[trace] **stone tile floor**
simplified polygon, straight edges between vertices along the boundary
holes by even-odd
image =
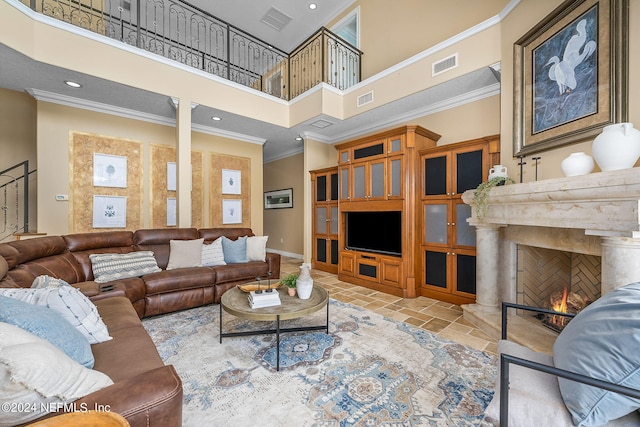
[[[462,310],[459,306],[421,296],[417,298],[402,298],[338,280],[337,275],[311,269],[312,276],[315,284],[322,286],[330,292],[330,297],[334,299],[363,307],[393,319],[404,322],[429,331],[444,338],[493,354],[497,354],[497,342],[480,330],[464,319]],[[281,276],[299,271],[299,266],[303,262],[299,259],[282,256],[281,265]]]

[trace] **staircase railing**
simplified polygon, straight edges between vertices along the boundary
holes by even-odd
[[[360,81],[361,70],[360,59],[362,52],[323,27],[290,55],[184,1],[172,0],[20,0],[32,9],[43,14],[140,48],[283,99],[289,100],[319,83],[324,82],[340,89],[345,89]]]
[[[18,233],[29,233],[29,175],[35,171],[29,172],[29,161],[24,161],[8,168],[4,170],[0,171],[0,202],[1,218],[2,224],[0,224],[0,241],[4,240]],[[22,191],[20,191],[20,183],[22,183]]]

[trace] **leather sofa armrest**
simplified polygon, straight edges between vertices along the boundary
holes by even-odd
[[[99,284],[94,281],[83,281],[85,282],[80,282],[72,284],[72,286],[78,289],[86,296],[90,298],[95,296],[99,294],[100,292]]]
[[[132,427],[147,426],[180,427],[182,423],[183,390],[181,380],[172,365],[167,365],[118,382],[88,395],[75,401],[75,407],[91,410],[99,410],[116,412],[126,418]]]
[[[91,302],[92,301],[96,301],[108,298],[117,297],[126,297],[124,290],[119,289],[115,289],[113,290],[105,292],[102,292],[94,296],[90,297]]]
[[[271,278],[276,279],[280,278],[280,270],[281,258],[280,254],[269,252],[267,252],[265,260],[268,265],[268,271],[272,272]]]

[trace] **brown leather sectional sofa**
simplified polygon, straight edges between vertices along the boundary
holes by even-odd
[[[203,238],[206,244],[223,235],[233,240],[241,236],[254,236],[252,230],[248,228],[169,229],[146,229],[134,231],[111,231],[60,236],[49,236],[0,244],[0,254],[6,262],[0,262],[0,287],[30,287],[36,276],[43,275],[58,277],[79,288],[94,301],[113,339],[109,341],[92,345],[95,361],[94,368],[108,375],[115,383],[77,401],[93,408],[94,404],[105,405],[124,416],[132,426],[180,426],[182,419],[182,389],[181,380],[172,366],[165,366],[148,334],[143,327],[140,318],[219,302],[223,292],[238,284],[253,281],[258,276],[278,279],[280,274],[280,254],[267,253],[265,262],[251,262],[210,267],[197,267],[165,270],[169,260],[170,240],[189,240]],[[138,250],[152,250],[162,271],[141,277],[129,278],[107,283],[114,285],[114,290],[100,293],[101,286],[94,281],[89,255],[99,253],[126,253]]]

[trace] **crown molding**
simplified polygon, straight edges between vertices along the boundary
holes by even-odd
[[[192,124],[191,131],[196,131],[201,133],[228,138],[245,142],[262,145],[266,144],[266,139],[243,134],[198,124]]]
[[[82,99],[32,88],[25,89],[31,96],[37,100],[80,109],[93,111],[141,121],[175,127],[176,123],[175,118],[170,118],[158,115],[147,113],[111,105]]]

